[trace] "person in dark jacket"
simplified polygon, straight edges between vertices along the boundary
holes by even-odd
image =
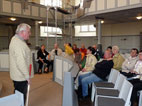
[[[44,63],[46,66],[44,72],[47,73],[48,71],[48,70],[50,63],[47,59],[49,55],[49,54],[45,49],[45,45],[43,45],[42,45],[40,50],[39,48],[39,51],[37,53],[37,57],[39,65],[38,73],[42,73],[42,68]]]
[[[89,73],[84,75],[80,75],[79,78],[79,86],[82,86],[82,94],[83,98],[87,98],[85,97],[88,96],[88,84],[90,84],[94,82],[98,82],[101,81],[106,80],[106,78],[110,73],[111,69],[113,66],[113,60],[112,60],[110,51],[105,51],[104,58],[105,59],[95,65],[95,68],[92,73]]]

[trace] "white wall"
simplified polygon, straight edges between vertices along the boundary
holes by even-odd
[[[139,35],[140,33],[141,31],[142,33],[142,21],[139,21],[135,22],[124,23],[114,24],[103,24],[102,27],[102,35],[105,36],[109,36],[112,35],[110,36],[123,35]]]

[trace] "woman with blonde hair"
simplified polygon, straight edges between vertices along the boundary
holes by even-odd
[[[65,58],[67,58],[72,61],[74,61],[74,52],[70,43],[66,43],[68,44],[64,44],[65,50]]]

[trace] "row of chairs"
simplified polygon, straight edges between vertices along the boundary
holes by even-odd
[[[102,82],[96,83],[92,83],[92,90],[91,99],[93,103],[94,101],[94,106],[130,106],[131,104],[130,100],[133,87],[133,85],[128,81],[127,80],[125,76],[121,74],[120,73],[120,72],[114,69],[112,69],[110,75],[108,79],[108,82]],[[139,106],[142,106],[141,104],[142,100],[139,101]],[[141,93],[140,98],[142,98],[141,94],[142,95]],[[141,92],[142,93],[142,90]]]

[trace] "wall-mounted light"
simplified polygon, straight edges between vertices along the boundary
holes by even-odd
[[[38,21],[39,25],[40,24],[44,23],[42,21]]]
[[[16,18],[12,17],[9,19],[12,21],[16,21]]]
[[[142,18],[142,16],[137,16],[136,19],[141,20]]]
[[[102,25],[104,22],[104,20],[101,20]]]

